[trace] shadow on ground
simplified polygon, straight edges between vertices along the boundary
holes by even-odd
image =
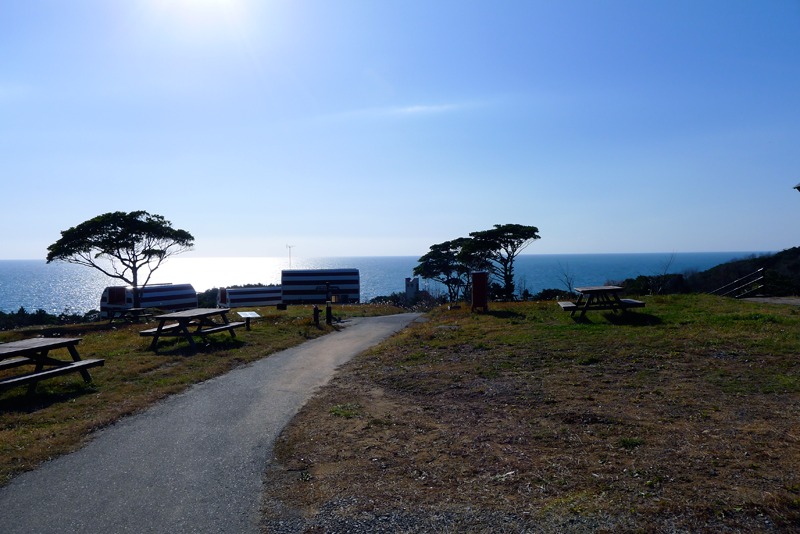
[[[209,353],[239,349],[245,346],[246,342],[237,338],[228,338],[224,340],[215,340],[208,338],[204,340],[195,340],[197,349],[192,349],[188,342],[182,338],[170,338],[168,339],[160,339],[156,348],[155,352],[160,355],[170,355],[188,357],[198,353]],[[153,351],[149,344],[142,350],[149,351]]]
[[[615,314],[612,312],[602,313],[603,319],[592,320],[587,316],[582,317],[578,315],[572,318],[576,323],[585,325],[600,324],[607,321],[615,325],[640,326],[654,326],[663,324],[663,321],[658,317],[651,314],[644,313],[630,312]]]
[[[495,317],[501,319],[511,319],[515,318],[520,319],[524,319],[526,316],[526,314],[514,311],[508,310],[503,310],[499,311],[489,311],[483,312],[487,315]]]
[[[95,394],[99,391],[91,384],[80,382],[56,389],[52,389],[43,383],[38,384],[36,391],[33,395],[27,395],[27,385],[16,388],[19,394],[0,400],[0,413],[24,413],[31,414],[43,409],[91,394]]]
[[[658,317],[648,313],[632,312],[628,312],[619,314],[608,313],[604,314],[604,317],[613,324],[618,325],[641,326],[654,326],[662,324],[662,320]]]

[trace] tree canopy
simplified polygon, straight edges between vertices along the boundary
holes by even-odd
[[[430,251],[419,259],[419,264],[414,270],[414,275],[439,282],[447,287],[451,302],[457,300],[461,293],[466,299],[470,293],[471,277],[473,272],[480,270],[487,270],[503,283],[499,292],[501,297],[511,301],[514,297],[513,265],[515,258],[533,241],[540,238],[537,227],[514,224],[505,225],[494,225],[493,229],[470,233],[470,238],[460,238],[431,246]]]
[[[419,259],[419,264],[414,269],[413,275],[442,283],[448,290],[449,297],[451,302],[457,301],[460,294],[466,295],[469,291],[471,286],[471,273],[476,270],[484,268],[485,262],[479,257],[472,254],[469,246],[471,239],[467,238],[460,238],[431,246],[429,252]]]
[[[47,263],[59,261],[92,267],[112,278],[120,279],[134,288],[134,307],[139,307],[139,287],[145,287],[154,271],[169,257],[192,249],[194,242],[193,236],[185,230],[176,229],[162,216],[142,211],[114,212],[100,215],[62,232],[59,240],[48,247]],[[139,282],[139,271],[146,267],[147,275],[143,283]]]
[[[517,224],[506,224],[504,225],[495,225],[491,230],[479,231],[470,233],[472,240],[469,245],[472,255],[486,258],[490,263],[489,269],[493,275],[503,282],[502,291],[503,300],[513,300],[515,290],[513,270],[515,258],[532,242],[540,238],[537,227]]]

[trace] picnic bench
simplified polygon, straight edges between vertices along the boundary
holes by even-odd
[[[159,337],[183,337],[187,339],[192,349],[197,350],[193,337],[204,337],[211,334],[228,331],[232,337],[236,337],[235,329],[246,325],[246,322],[230,322],[227,317],[230,308],[197,308],[170,313],[155,317],[159,322],[157,327],[139,332],[141,336],[154,338],[149,348],[156,350]],[[215,315],[223,322],[218,322],[214,320]],[[169,321],[176,321],[169,324],[165,324]]]
[[[125,309],[113,309],[108,311],[109,318],[109,324],[113,323],[114,320],[118,318],[122,319],[125,323],[139,323],[139,319],[144,319],[147,323],[152,316],[153,318],[153,314],[147,313],[148,308],[127,308]]]
[[[579,295],[578,299],[574,302],[568,301],[559,301],[558,304],[563,310],[571,312],[571,316],[574,316],[576,312],[580,311],[580,318],[584,318],[586,311],[611,310],[615,313],[618,311],[625,312],[631,308],[645,307],[645,302],[631,299],[624,299],[620,298],[620,293],[624,292],[624,288],[617,286],[593,286],[573,288]]]
[[[103,359],[92,359],[82,360],[79,355],[76,346],[83,338],[32,338],[23,340],[5,343],[0,343],[0,371],[27,365],[35,365],[34,371],[18,375],[0,379],[0,391],[24,385],[29,385],[27,394],[32,395],[35,391],[37,383],[42,380],[76,372],[80,373],[86,383],[90,383],[92,379],[88,371],[89,368],[105,365]],[[66,347],[72,357],[72,361],[50,358],[49,351]]]

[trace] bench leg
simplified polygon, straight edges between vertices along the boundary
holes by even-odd
[[[583,294],[580,294],[575,304],[579,308],[582,302],[583,302],[584,296]],[[574,309],[573,310],[570,314],[570,317],[574,317],[575,313],[578,310]]]
[[[28,389],[26,395],[29,396],[33,396],[35,392],[38,381],[33,381],[28,387]],[[41,363],[37,363],[35,367],[35,372],[37,373],[42,371],[43,369],[43,364]]]
[[[161,332],[164,325],[166,321],[161,319],[160,321],[151,343],[149,349],[157,353],[157,343]]]
[[[192,349],[196,351],[197,349],[196,345],[192,337],[192,335],[189,331],[186,324],[181,323],[181,330],[183,330],[184,334],[184,335],[188,341]],[[198,328],[198,332],[202,326],[202,323]]]
[[[580,314],[579,319],[583,319],[588,308],[595,299],[594,294],[590,294],[586,299],[586,301]]]
[[[69,345],[68,349],[72,357],[75,362],[82,361],[74,345]],[[92,380],[88,370],[84,369],[80,369],[79,371],[85,382],[90,383]]]

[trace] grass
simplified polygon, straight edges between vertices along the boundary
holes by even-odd
[[[332,415],[349,419],[353,417],[362,414],[360,410],[361,406],[357,403],[352,403],[350,404],[343,404],[332,407],[329,411]]]
[[[93,383],[85,384],[78,373],[40,382],[34,396],[26,397],[27,387],[20,387],[0,393],[0,487],[19,474],[34,468],[45,461],[79,448],[91,438],[93,432],[113,423],[122,417],[139,412],[168,396],[184,390],[191,385],[222,374],[235,368],[332,331],[331,326],[313,324],[311,307],[294,306],[285,311],[277,311],[273,308],[257,309],[262,318],[251,321],[251,332],[239,328],[234,339],[227,332],[208,336],[205,341],[197,341],[198,352],[191,351],[187,341],[170,338],[160,340],[158,353],[149,350],[150,338],[139,337],[138,332],[153,325],[109,325],[105,322],[74,326],[33,328],[0,333],[0,343],[35,336],[63,336],[84,338],[77,347],[82,359],[105,358],[105,366],[91,369]],[[385,306],[334,306],[334,316],[338,318],[395,313],[401,310]],[[27,371],[23,368],[0,372],[0,378]],[[59,350],[51,353],[55,358],[70,359],[66,351]]]
[[[351,498],[348,514],[381,514],[413,509],[426,514],[454,513],[465,509],[497,510],[529,529],[558,517],[560,521],[595,521],[597,532],[787,532],[800,530],[800,316],[794,307],[744,302],[708,296],[647,297],[647,307],[625,317],[595,312],[584,322],[574,321],[553,302],[493,304],[489,313],[473,314],[468,309],[432,311],[426,324],[418,324],[347,364],[301,411],[280,436],[274,452],[278,468],[268,471],[266,501],[266,520],[274,520],[273,514],[312,518],[329,503]],[[358,406],[349,416],[333,417],[331,407]],[[474,525],[465,530],[486,531]]]

